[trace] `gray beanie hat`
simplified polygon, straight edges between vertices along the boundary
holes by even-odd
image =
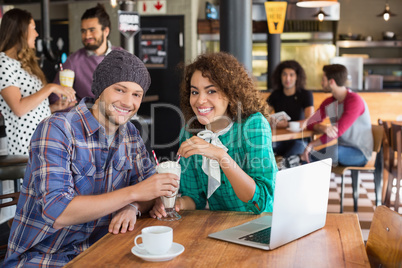
[[[95,96],[95,100],[98,99],[102,92],[108,87],[119,82],[134,82],[141,86],[145,94],[149,87],[151,82],[150,74],[142,61],[134,55],[124,50],[113,50],[107,55],[97,67],[93,75],[93,80],[91,90]]]

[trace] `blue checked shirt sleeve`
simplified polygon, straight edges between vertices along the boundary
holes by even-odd
[[[66,122],[59,118],[53,118],[52,120],[46,119],[39,124],[31,140],[32,164],[31,162],[32,172],[32,176],[34,188],[37,194],[37,202],[41,213],[44,220],[52,226],[54,222],[70,202],[74,196],[74,190],[72,182],[72,178],[70,168],[71,165],[69,152],[72,150],[72,137],[61,129],[68,129],[70,125]],[[95,167],[89,167],[87,171],[95,173]],[[43,122],[49,120],[48,124]]]

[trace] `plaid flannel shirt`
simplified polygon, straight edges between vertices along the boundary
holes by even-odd
[[[56,267],[63,266],[73,258],[82,252],[107,233],[112,214],[90,222],[70,226],[57,230],[53,228],[53,224],[56,219],[64,210],[73,198],[78,195],[97,195],[119,189],[139,182],[154,174],[154,166],[150,160],[144,144],[137,129],[130,123],[124,124],[116,133],[109,148],[104,129],[93,116],[87,106],[85,97],[77,107],[68,113],[60,113],[49,117],[40,123],[31,140],[29,160],[10,236],[7,255],[4,263],[4,267]]]

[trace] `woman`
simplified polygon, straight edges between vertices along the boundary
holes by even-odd
[[[176,210],[204,209],[208,203],[210,210],[245,211],[251,211],[257,214],[266,211],[272,211],[275,177],[277,169],[272,149],[271,129],[267,120],[268,110],[266,103],[262,102],[252,80],[243,66],[232,55],[222,52],[198,56],[195,62],[186,67],[183,81],[181,87],[181,106],[187,125],[181,132],[180,147],[177,153],[182,156],[180,162],[182,170],[180,185],[181,197],[177,198],[176,205]],[[158,199],[150,214],[154,217],[166,216],[162,203]]]
[[[75,103],[75,91],[71,88],[63,87],[56,84],[47,84],[45,77],[37,62],[35,54],[35,40],[38,34],[35,28],[35,23],[30,13],[20,9],[12,9],[4,14],[2,20],[0,28],[0,110],[4,116],[7,129],[8,149],[8,154],[19,155],[23,154],[27,155],[29,142],[31,137],[39,122],[43,119],[51,114],[51,109],[56,110],[62,109]],[[48,97],[52,92],[60,96],[64,96],[67,101],[49,107]]]

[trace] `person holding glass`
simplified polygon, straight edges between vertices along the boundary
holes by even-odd
[[[180,190],[181,196],[176,199],[176,210],[204,209],[207,205],[212,210],[241,211],[249,211],[258,214],[264,212],[272,212],[273,204],[273,198],[277,168],[272,149],[272,136],[270,126],[267,119],[268,115],[268,105],[262,101],[252,79],[242,64],[233,56],[224,52],[200,55],[193,63],[185,67],[184,76],[180,89],[181,97],[181,107],[186,123],[180,134],[180,146],[179,150],[181,169]],[[153,218],[165,217],[166,213],[160,200],[158,199],[150,213]]]
[[[54,111],[63,109],[68,106],[75,104],[75,93],[74,89],[47,82],[44,74],[38,65],[35,53],[35,40],[38,35],[32,15],[27,11],[16,8],[8,11],[3,15],[0,28],[0,109],[4,117],[7,128],[8,154],[15,155],[27,155],[29,142],[34,131],[40,122]],[[67,101],[59,102],[49,106],[48,96],[52,93],[66,97]]]
[[[42,121],[38,126],[31,140],[28,164],[11,230],[4,267],[62,267],[109,232],[115,234],[124,233],[134,230],[137,217],[151,208],[155,199],[161,196],[171,196],[179,188],[178,176],[171,174],[155,174],[155,170],[138,130],[129,121],[138,110],[151,82],[149,72],[139,58],[128,52],[115,50],[108,54],[94,72],[92,88],[95,98],[85,98],[75,107],[68,112],[54,114]]]

